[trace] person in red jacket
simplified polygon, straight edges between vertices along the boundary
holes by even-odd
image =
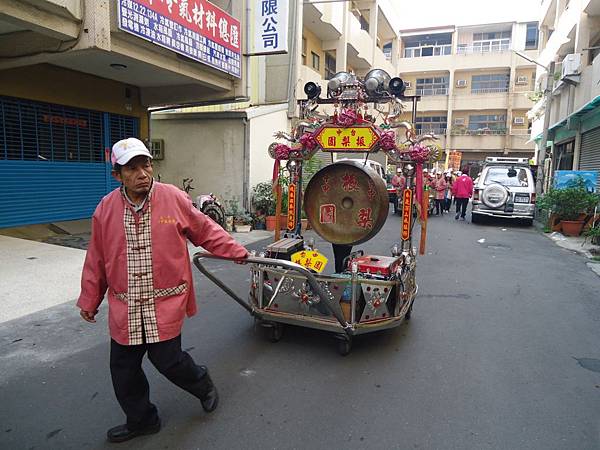
[[[456,210],[455,220],[458,220],[460,215],[461,220],[465,220],[467,206],[469,199],[473,193],[473,180],[467,175],[459,171],[457,174],[458,176],[452,186],[452,194],[455,196]]]
[[[162,375],[197,398],[206,412],[212,412],[218,405],[218,394],[206,367],[195,363],[191,356],[181,349],[181,334],[184,318],[195,314],[197,310],[187,240],[218,255],[241,261],[248,256],[247,250],[218,225],[194,207],[186,193],[171,185],[154,181],[150,154],[143,142],[133,137],[116,142],[112,150],[113,175],[122,185],[102,199],[93,215],[91,236],[82,273],[81,292],[77,303],[83,320],[93,323],[106,294],[109,309],[108,318],[110,334],[110,370],[116,397],[126,416],[127,422],[108,430],[107,437],[110,442],[123,442],[139,436],[159,432],[161,425],[157,409],[149,397],[149,384],[142,368],[142,360],[145,354]]]

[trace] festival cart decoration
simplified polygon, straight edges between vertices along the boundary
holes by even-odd
[[[421,225],[420,253],[424,254],[427,217],[423,193],[423,166],[441,157],[433,134],[417,136],[411,122],[402,118],[403,111],[412,103],[412,124],[415,120],[418,96],[404,96],[404,82],[399,78],[392,78],[384,70],[374,69],[361,78],[352,73],[339,72],[328,82],[326,98],[321,98],[321,87],[311,81],[303,87],[308,99],[299,101],[300,119],[291,132],[276,132],[267,152],[274,159],[273,184],[277,199],[281,198],[279,177],[288,176],[288,195],[287,230],[282,239],[277,232],[275,242],[267,247],[266,252],[249,256],[251,282],[248,301],[241,299],[202,265],[204,258],[218,258],[203,251],[192,258],[199,269],[255,317],[258,323],[268,329],[270,340],[277,341],[281,338],[284,323],[331,331],[338,339],[338,350],[344,355],[350,352],[353,336],[394,327],[410,317],[418,289],[416,281],[416,249],[412,245],[413,217],[417,216]],[[387,219],[389,205],[385,181],[366,164],[370,154],[384,152],[389,162],[401,168],[407,182],[401,196],[402,219],[398,239],[389,256],[365,254],[361,249],[344,259],[343,270],[338,273],[326,273],[327,259],[301,235],[300,217],[303,209],[316,234],[334,245],[355,246],[366,242],[377,234]],[[363,152],[366,160],[344,160],[333,163],[316,172],[302,193],[302,165],[319,151],[341,154]],[[320,105],[330,105],[329,115],[320,110]]]

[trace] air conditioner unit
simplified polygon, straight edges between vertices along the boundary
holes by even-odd
[[[461,117],[454,119],[454,125],[459,126],[464,126],[465,124],[465,118]]]
[[[467,85],[467,80],[457,80],[456,85],[458,87],[466,87]]]
[[[528,79],[527,76],[518,76],[516,82],[517,85],[523,85],[528,83]]]
[[[571,54],[567,54],[564,58],[562,63],[561,79],[569,76],[573,76],[580,75],[581,59],[581,55],[578,53]]]
[[[523,125],[525,122],[525,118],[523,117],[514,117],[513,122],[516,125]]]
[[[411,89],[412,87],[411,82],[409,81],[404,81],[404,87],[407,89]]]
[[[154,160],[163,160],[164,158],[164,140],[162,139],[153,139],[151,140],[150,141],[150,149],[152,156]]]

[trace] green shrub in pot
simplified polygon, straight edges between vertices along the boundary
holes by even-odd
[[[562,221],[578,221],[581,214],[589,214],[599,202],[600,198],[598,194],[592,193],[587,191],[584,180],[579,177],[570,183],[568,187],[561,189],[551,188],[547,193],[542,196],[538,202],[538,207],[553,211]]]

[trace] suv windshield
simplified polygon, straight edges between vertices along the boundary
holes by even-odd
[[[528,187],[528,181],[527,170],[524,168],[500,167],[489,167],[483,184],[497,183],[509,187]]]

